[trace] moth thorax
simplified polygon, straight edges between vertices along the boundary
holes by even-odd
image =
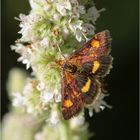
[[[75,73],[77,71],[77,67],[74,65],[70,63],[67,62],[65,63],[63,69],[64,67],[65,71],[67,71],[71,73]]]

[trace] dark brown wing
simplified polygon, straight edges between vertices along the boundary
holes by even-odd
[[[73,64],[81,66],[85,63],[87,62],[94,61],[99,59],[99,57],[106,55],[108,55],[110,51],[111,45],[111,41],[110,34],[108,30],[104,30],[104,31],[98,33],[94,35],[94,37],[89,41],[81,48],[73,53],[68,59],[68,61],[72,63]]]
[[[83,107],[84,102],[83,100],[83,96],[82,98],[80,90],[77,84],[77,79],[76,81],[75,75],[72,74],[68,72],[64,71],[63,73],[62,84],[62,113],[65,120],[66,118],[66,120],[71,118],[72,117],[76,115],[80,112]]]
[[[100,32],[96,34],[95,35],[92,39],[88,42],[80,49],[75,52],[68,60],[71,63],[79,67],[80,67],[81,70],[87,72],[88,74],[92,74],[97,76],[102,77],[106,76],[107,73],[109,73],[109,71],[112,66],[112,58],[109,54],[111,47],[111,41],[110,34],[108,30],[106,30],[101,32]]]

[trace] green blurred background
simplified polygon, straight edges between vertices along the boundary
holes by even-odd
[[[135,0],[119,0],[115,1],[111,0],[95,0],[96,5],[97,9],[106,8],[107,10],[101,14],[101,16],[96,23],[97,32],[105,29],[109,29],[111,33],[113,39],[112,48],[112,56],[114,57],[114,61],[113,68],[109,76],[107,77],[108,89],[111,95],[106,100],[109,104],[113,105],[113,110],[106,109],[102,113],[96,114],[91,118],[86,115],[86,119],[90,122],[89,130],[96,132],[94,140],[138,140],[138,99],[139,95],[138,90],[138,74],[139,70],[138,63],[139,59],[138,54],[139,49],[138,36],[139,33],[138,28],[138,13],[139,15],[138,7],[139,3]],[[30,8],[28,0],[20,1],[22,0],[2,0],[2,28],[1,26],[2,36],[1,40],[2,42],[2,80],[2,116],[8,111],[8,107],[9,101],[7,96],[6,87],[6,82],[10,69],[16,66],[20,67],[25,69],[25,66],[17,62],[18,55],[11,51],[9,46],[14,43],[15,40],[20,37],[18,33],[19,29],[19,22],[13,19],[14,17],[18,17],[19,13],[23,13],[28,14]]]

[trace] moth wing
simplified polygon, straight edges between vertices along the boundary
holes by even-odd
[[[111,43],[110,32],[108,30],[104,30],[104,31],[98,33],[94,35],[94,37],[89,41],[81,48],[76,51],[68,58],[69,62],[74,63],[72,64],[76,64],[80,66],[87,62],[93,61],[97,59],[102,56],[109,55],[109,54],[111,47]]]
[[[79,113],[82,109],[84,104],[83,99],[83,97],[81,95],[80,90],[77,84],[77,79],[76,81],[75,75],[72,74],[68,72],[64,71],[63,73],[62,86],[62,113],[65,120],[66,118],[66,120],[71,118]]]
[[[87,62],[83,64],[82,69],[83,72],[88,74],[90,75],[94,75],[96,77],[105,77],[109,72],[112,67],[112,62],[113,58],[109,55],[105,55],[107,56],[102,56],[97,59],[96,59],[93,61]]]

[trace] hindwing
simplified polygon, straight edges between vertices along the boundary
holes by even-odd
[[[78,83],[76,78],[74,77],[76,76],[68,72],[64,71],[63,73],[62,84],[62,112],[64,119],[69,119],[79,113],[83,107],[84,102],[83,101],[83,96],[82,98],[81,93],[77,83]]]

